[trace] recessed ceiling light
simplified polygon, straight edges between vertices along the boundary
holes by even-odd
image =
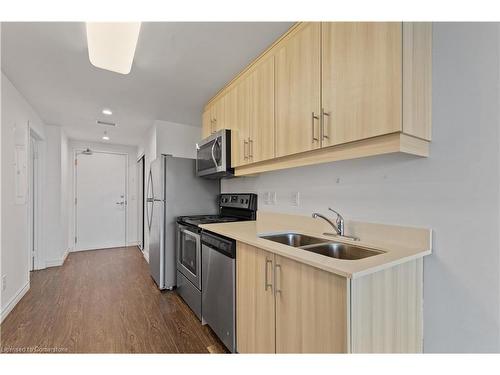
[[[106,131],[104,131],[104,136],[103,134],[102,139],[107,141],[108,140],[110,139],[109,136],[108,136]]]
[[[102,113],[105,115],[112,115],[112,111],[109,109],[106,108],[102,110]]]
[[[130,73],[141,26],[141,22],[87,22],[86,25],[89,59],[92,64],[99,68],[123,74]]]

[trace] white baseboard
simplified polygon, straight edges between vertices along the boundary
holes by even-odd
[[[17,304],[21,299],[28,291],[30,288],[30,283],[28,280],[27,284],[22,287],[11,300],[1,312],[1,315],[0,322],[4,322],[3,321]]]
[[[144,250],[143,252],[143,256],[148,263],[149,263],[149,253],[146,253]]]
[[[138,246],[138,241],[130,241],[132,242],[127,242],[127,246]]]

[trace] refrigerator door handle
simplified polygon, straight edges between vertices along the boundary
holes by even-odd
[[[153,206],[154,199],[154,195],[152,181],[152,172],[150,169],[148,180],[148,195],[151,189],[151,195],[147,199],[146,210],[148,225],[149,232],[151,232],[151,228],[153,216],[153,210],[154,204]],[[149,208],[150,204],[151,206],[151,211]]]

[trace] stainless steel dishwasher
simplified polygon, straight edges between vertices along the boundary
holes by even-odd
[[[203,231],[201,239],[202,247],[202,323],[207,323],[217,335],[230,352],[236,352],[236,327],[235,304],[235,267],[236,245],[235,241],[209,232]]]

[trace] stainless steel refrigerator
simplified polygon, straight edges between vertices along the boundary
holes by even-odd
[[[219,181],[200,178],[196,176],[196,161],[192,159],[173,157],[169,155],[162,155],[151,163],[150,170],[148,175],[146,209],[149,243],[149,260],[150,274],[160,289],[173,289],[176,285],[176,217],[184,215],[209,214],[217,214],[217,196],[219,192]]]

